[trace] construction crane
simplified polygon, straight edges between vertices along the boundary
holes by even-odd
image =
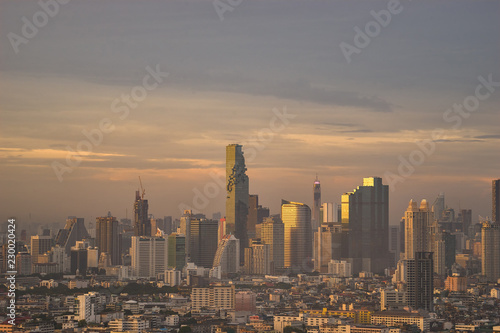
[[[144,199],[145,193],[145,188],[144,190],[142,183],[140,175],[139,177],[140,186],[141,194],[141,199]]]

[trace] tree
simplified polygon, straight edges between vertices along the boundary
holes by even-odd
[[[188,326],[183,326],[179,329],[179,333],[188,333],[192,332],[192,329]]]
[[[87,327],[87,323],[86,320],[80,320],[78,323],[78,327],[80,328]]]
[[[290,333],[295,332],[299,333],[303,333],[305,332],[301,329],[297,327],[287,326],[285,327],[283,332],[286,333]]]

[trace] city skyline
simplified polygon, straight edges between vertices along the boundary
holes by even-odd
[[[310,185],[318,173],[324,202],[335,202],[364,177],[383,177],[388,172],[398,175],[400,156],[408,161],[411,153],[420,150],[416,140],[430,140],[435,129],[443,129],[445,138],[436,139],[432,153],[407,178],[391,187],[390,224],[396,224],[410,199],[432,198],[445,191],[448,206],[472,208],[473,218],[491,215],[491,179],[497,179],[500,157],[498,153],[498,92],[500,48],[490,41],[497,39],[498,2],[457,1],[402,3],[402,11],[348,63],[339,44],[353,44],[355,29],[375,20],[370,12],[387,9],[387,1],[353,2],[306,2],[297,1],[251,2],[239,6],[220,20],[210,1],[151,1],[147,7],[125,0],[118,11],[108,3],[91,4],[75,1],[61,6],[58,14],[16,53],[7,37],[0,41],[1,174],[0,210],[3,221],[12,215],[22,222],[63,223],[67,216],[80,216],[91,222],[110,211],[118,217],[133,216],[130,194],[138,188],[137,176],[141,176],[150,202],[150,212],[156,216],[181,215],[180,205],[192,206],[195,192],[224,175],[224,146],[235,141],[249,149],[247,164],[251,192],[259,195],[260,203],[279,213],[281,197],[311,204]],[[24,16],[30,18],[41,9],[36,2],[3,1],[1,15],[2,30],[20,35]],[[463,103],[483,80],[496,82],[479,90],[490,94],[473,113],[447,113],[454,105]],[[78,152],[79,143],[90,140],[84,133],[92,137],[92,151],[58,178],[53,162],[67,166],[68,147]],[[149,86],[158,85],[128,110],[120,99],[141,84],[147,75]],[[224,189],[198,212],[224,212]],[[434,16],[422,20],[422,13],[432,12]],[[274,136],[266,136],[274,122]],[[289,117],[274,119],[286,111]],[[93,130],[102,128],[102,138]],[[100,121],[108,117],[112,124]]]

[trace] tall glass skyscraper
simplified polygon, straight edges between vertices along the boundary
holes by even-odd
[[[365,271],[382,274],[389,265],[388,236],[389,232],[388,206],[389,204],[389,190],[388,185],[383,185],[381,178],[377,177],[363,178],[363,185],[358,187],[352,192],[346,193],[342,195],[342,257],[350,261],[352,265],[352,269],[354,274]]]
[[[244,263],[244,248],[248,247],[247,221],[249,202],[249,179],[246,173],[245,159],[243,155],[242,146],[237,144],[231,144],[226,147],[226,184],[227,188],[226,209],[226,234],[234,234],[236,238],[240,240],[240,262]]]
[[[492,220],[493,222],[500,223],[500,179],[498,179],[492,181]]]
[[[281,210],[282,212],[282,219],[284,226],[284,266],[295,272],[306,272],[312,270],[312,248],[311,209],[306,205],[302,203],[293,202],[282,200]]]

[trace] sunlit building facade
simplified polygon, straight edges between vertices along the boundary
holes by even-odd
[[[311,219],[311,209],[306,204],[282,200],[281,211],[282,220],[284,225],[284,267],[300,272],[309,271],[313,268],[311,266],[312,252]]]

